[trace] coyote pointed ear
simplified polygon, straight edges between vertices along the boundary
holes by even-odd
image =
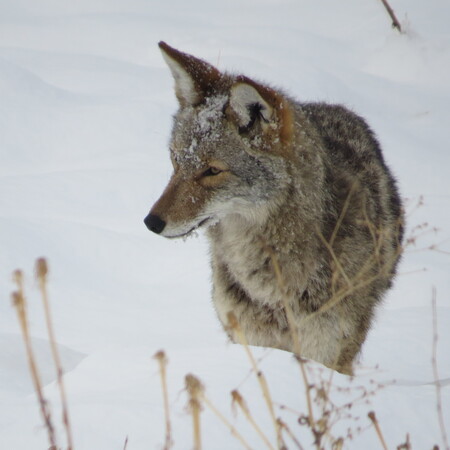
[[[238,82],[231,88],[230,97],[230,105],[236,114],[238,119],[240,129],[249,129],[254,123],[258,115],[266,124],[271,121],[273,114],[273,109],[264,99],[254,87],[249,84],[242,82]]]
[[[171,71],[175,81],[175,88],[176,94],[181,106],[194,106],[201,103],[207,95],[213,91],[214,87],[221,77],[221,73],[214,67],[204,61],[170,47],[169,45],[162,41],[158,43],[163,56]]]
[[[269,131],[277,133],[282,142],[285,143],[292,137],[292,113],[287,103],[282,96],[273,90],[265,86],[259,84],[244,76],[238,76],[230,92],[230,105],[237,118],[240,131],[249,131],[259,118],[263,131]]]

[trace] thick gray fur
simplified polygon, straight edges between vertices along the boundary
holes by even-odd
[[[170,148],[175,169],[166,191],[152,209],[151,216],[159,218],[165,227],[161,234],[167,237],[179,237],[202,225],[206,228],[211,248],[213,280],[213,302],[219,318],[232,341],[238,340],[238,333],[228,325],[229,313],[233,313],[249,344],[292,351],[349,374],[370,328],[376,308],[391,285],[402,250],[403,220],[402,204],[392,175],[385,163],[378,141],[364,120],[344,107],[322,103],[300,103],[278,91],[243,77],[215,73],[211,80],[205,74],[200,82],[186,60],[201,71],[212,66],[168,47],[165,56],[174,74],[181,106],[175,117]],[[203,171],[218,161],[223,172],[215,178]],[[296,329],[293,335],[288,322],[286,303],[293,314]],[[298,334],[299,346],[292,340]]]

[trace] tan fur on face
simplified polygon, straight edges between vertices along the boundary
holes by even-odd
[[[181,172],[177,172],[172,177],[162,195],[152,208],[151,213],[158,216],[166,222],[177,224],[192,220],[192,218],[197,216],[201,211],[210,196],[209,191],[202,186],[198,181],[193,180],[187,181]]]

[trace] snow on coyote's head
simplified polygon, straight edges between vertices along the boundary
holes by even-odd
[[[170,147],[170,151],[174,172],[165,190],[146,218],[145,223],[150,230],[167,237],[181,237],[204,225],[211,225],[227,215],[236,214],[245,216],[256,223],[263,221],[266,214],[277,203],[277,199],[289,177],[285,167],[292,137],[292,115],[288,101],[277,92],[246,77],[223,74],[208,63],[174,49],[161,41],[159,46],[175,80],[175,89],[179,104],[179,111],[175,114]]]

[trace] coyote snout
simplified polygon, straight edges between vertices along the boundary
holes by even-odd
[[[160,48],[175,80],[175,89],[180,107],[174,118],[170,152],[174,171],[167,187],[146,218],[144,223],[151,231],[169,238],[182,237],[201,227],[206,229],[211,246],[213,281],[213,301],[219,318],[231,339],[236,338],[227,326],[228,314],[232,312],[250,344],[295,351],[344,373],[352,373],[352,365],[366,337],[376,307],[391,284],[402,249],[403,213],[395,182],[383,159],[379,144],[364,120],[341,106],[318,103],[300,103],[280,92],[245,77],[222,73],[206,62],[179,51],[161,41]],[[287,306],[293,313],[296,331],[292,334],[286,313]],[[298,336],[299,342],[293,342],[292,336]]]

